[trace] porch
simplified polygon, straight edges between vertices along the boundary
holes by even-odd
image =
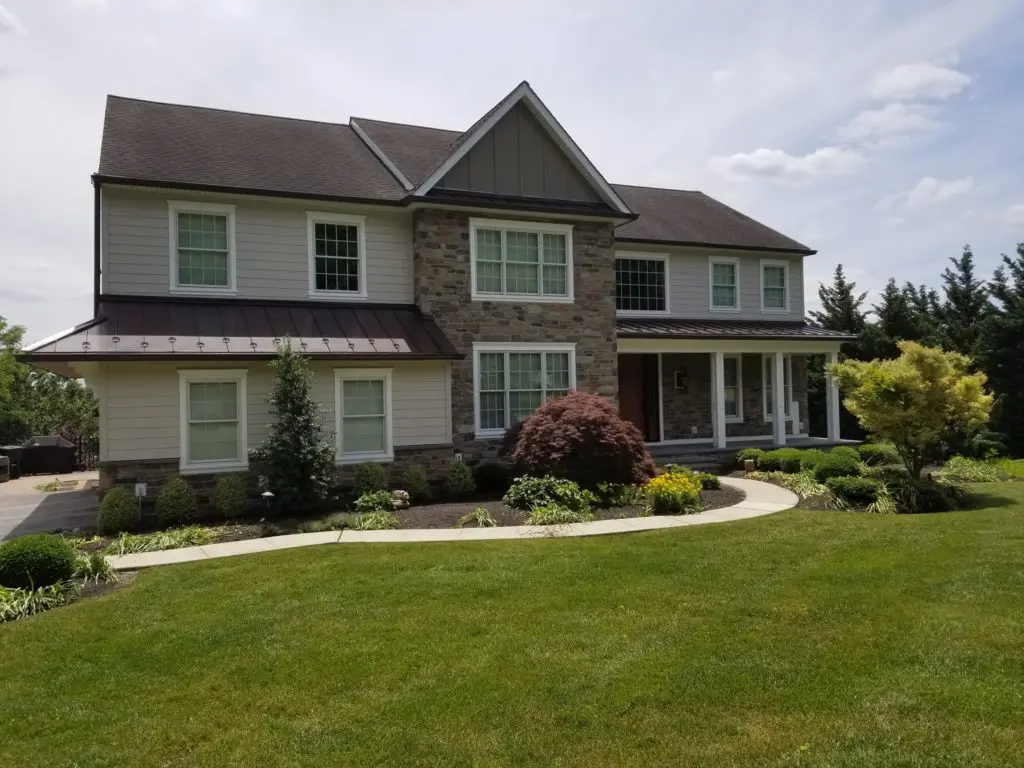
[[[673,463],[681,464],[696,470],[716,471],[734,469],[736,452],[745,448],[762,448],[767,449],[772,447],[770,439],[752,438],[741,438],[728,441],[728,447],[724,449],[716,449],[710,442],[702,443],[660,443],[648,444],[648,451],[657,464],[662,465]],[[836,441],[823,437],[792,437],[787,440],[786,447],[826,449],[840,445],[856,446],[861,441],[853,440],[840,440]]]

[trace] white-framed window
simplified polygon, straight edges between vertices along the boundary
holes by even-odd
[[[616,256],[616,309],[619,314],[666,314],[669,310],[668,285],[669,281],[669,258],[667,254],[647,254],[631,252],[624,252]]]
[[[763,412],[765,422],[771,421],[773,417],[773,402],[774,368],[775,354],[765,354],[762,359],[762,378]],[[785,355],[783,368],[784,388],[783,392],[784,414],[787,419],[791,419],[792,381],[792,360],[790,355]]]
[[[742,360],[740,355],[723,355],[725,417],[727,421],[738,422],[743,420],[742,409]]]
[[[200,370],[179,370],[180,400],[180,469],[184,472],[206,472],[241,469],[248,467],[247,436],[247,391],[245,370],[204,369]]]
[[[473,347],[475,423],[476,437],[500,437],[507,429],[528,416],[547,399],[564,395],[576,386],[575,343],[542,344],[476,343]]]
[[[770,313],[789,313],[789,261],[762,259],[760,263],[761,277],[761,307],[763,312]]]
[[[571,225],[550,224],[473,218],[470,222],[471,296],[475,300],[492,300],[569,303],[573,301],[573,250]]]
[[[237,286],[235,244],[235,206],[202,202],[180,201],[169,201],[170,286],[172,291],[192,293],[234,293]]]
[[[336,399],[335,405],[336,453],[338,462],[343,463],[389,460],[393,459],[392,369],[347,368],[335,369]]]
[[[711,257],[709,261],[710,310],[715,311],[737,312],[741,310],[739,285],[740,265],[739,259],[735,257]]]
[[[307,234],[309,269],[309,294],[318,298],[363,299],[367,297],[366,253],[365,236],[365,216],[331,213],[307,212]]]

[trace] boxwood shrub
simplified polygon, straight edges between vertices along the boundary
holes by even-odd
[[[100,534],[105,535],[116,534],[134,529],[140,521],[141,514],[138,501],[130,489],[122,484],[110,489],[103,497],[99,505],[97,520],[97,529]]]
[[[860,463],[858,458],[834,451],[830,451],[819,460],[814,470],[814,478],[821,483],[825,483],[830,477],[856,476],[860,474]]]
[[[826,479],[825,484],[833,493],[854,505],[865,506],[871,504],[877,500],[881,485],[878,481],[869,478],[856,476],[834,476]]]
[[[753,447],[751,448],[744,448],[737,452],[736,457],[736,464],[740,469],[744,469],[745,461],[748,460],[752,460],[755,462],[755,466],[759,467],[759,459],[766,452],[760,448]]]
[[[801,452],[801,464],[800,462],[801,471],[813,471],[817,464],[826,453],[818,449],[806,449]]]
[[[865,443],[857,447],[857,452],[863,462],[869,466],[881,466],[899,463],[900,458],[898,453],[892,445],[881,443]]]
[[[195,491],[183,477],[173,477],[159,491],[156,501],[156,509],[157,515],[162,525],[182,525],[195,521],[197,512],[197,500]]]
[[[23,588],[44,587],[68,580],[73,576],[77,562],[77,554],[72,544],[63,538],[52,534],[42,533],[22,537],[0,544],[0,586],[11,588]]]
[[[860,461],[860,456],[857,450],[850,446],[839,446],[831,448],[828,452],[831,455],[837,455],[844,456],[854,461]]]

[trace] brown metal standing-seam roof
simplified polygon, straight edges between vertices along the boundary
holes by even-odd
[[[842,332],[829,330],[806,322],[699,320],[664,318],[618,318],[616,324],[618,338],[735,339],[845,341],[857,338]]]

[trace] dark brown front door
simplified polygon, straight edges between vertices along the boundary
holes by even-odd
[[[660,412],[657,355],[626,354],[618,357],[619,402],[620,416],[636,425],[646,441],[660,441]]]

